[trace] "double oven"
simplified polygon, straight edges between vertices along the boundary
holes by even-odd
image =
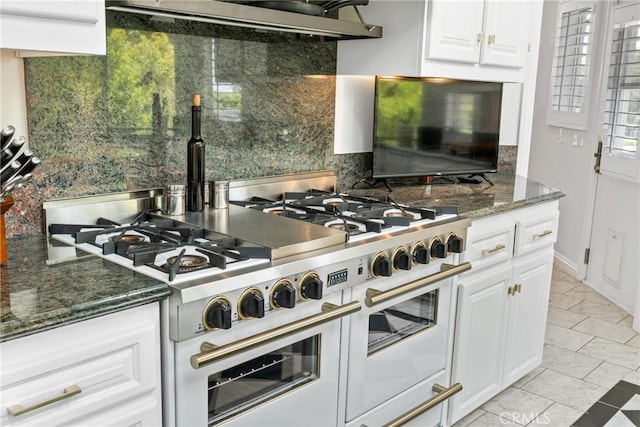
[[[309,219],[305,205],[298,211],[284,209],[284,216],[232,204],[225,210],[206,209],[201,213],[189,213],[172,219],[170,230],[182,230],[183,234],[200,238],[187,240],[195,254],[203,252],[201,237],[228,236],[218,254],[233,255],[225,263],[210,255],[206,272],[157,276],[171,287],[172,295],[161,305],[164,425],[171,426],[358,426],[441,425],[447,399],[463,386],[450,383],[450,368],[457,275],[472,267],[459,261],[470,221],[450,214],[425,216],[423,209],[411,209],[391,201],[394,215],[411,216],[407,225],[395,218],[358,221],[360,214],[338,215],[330,208],[320,216],[338,217],[338,230]],[[82,224],[90,224],[96,212],[112,211],[123,218],[140,218],[138,210],[152,211],[144,223],[144,235],[166,217],[153,211],[154,192],[64,202],[64,206],[51,203],[46,219],[51,231],[66,227],[51,227],[50,219],[60,221],[72,211]],[[272,200],[277,192],[305,192],[311,189],[335,192],[335,175],[320,173],[230,183],[230,199],[248,200],[251,193]],[[73,238],[57,235],[57,239],[136,270],[141,267],[128,263],[126,252],[145,250],[142,243],[115,252],[124,255],[124,262],[110,253],[101,245],[73,242]],[[356,204],[343,200],[341,208],[363,206],[360,198]],[[332,204],[348,197],[333,193]],[[150,264],[155,275],[165,267]],[[259,252],[261,260],[244,260]],[[214,251],[207,242],[206,254]],[[116,232],[121,239],[126,230]]]
[[[467,221],[458,220],[413,233],[390,236],[383,240],[354,242],[343,247],[317,251],[313,256],[262,270],[258,285],[249,279],[245,288],[223,293],[233,315],[230,329],[215,328],[207,319],[220,319],[223,315],[210,312],[220,295],[180,305],[178,317],[170,323],[186,328],[175,337],[175,425],[302,426],[360,426],[403,425],[411,421],[421,426],[440,425],[444,412],[442,403],[462,387],[458,384],[449,384],[449,355],[452,347],[455,292],[454,277],[472,267],[467,263],[459,263],[459,254],[449,252],[443,257],[431,256],[429,243],[444,241],[451,233],[464,238]],[[264,316],[252,318],[242,311],[248,306],[242,300],[257,291]],[[199,317],[205,325],[206,333],[192,333],[190,338],[182,340],[180,336],[199,329],[199,323],[188,325],[183,319]],[[278,304],[281,287],[290,285],[292,308]],[[309,277],[319,290],[309,289]],[[408,256],[409,268],[405,263],[399,253]],[[420,252],[423,248],[427,250],[428,262]]]

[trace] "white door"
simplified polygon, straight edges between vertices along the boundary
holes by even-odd
[[[588,257],[585,282],[631,313],[635,313],[634,328],[640,331],[640,220],[640,152],[638,148],[640,120],[640,23],[640,2],[614,9],[611,12],[607,35],[608,39],[604,60],[599,121],[601,125],[600,137],[603,143],[600,172],[595,181],[595,192]]]

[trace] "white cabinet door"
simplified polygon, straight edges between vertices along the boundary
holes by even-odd
[[[54,52],[84,54],[106,54],[105,0],[1,0],[0,5],[0,48],[44,52]]]
[[[484,11],[484,22],[483,27],[484,37],[482,50],[479,64],[521,68],[525,66],[527,57],[527,50],[530,28],[529,20],[531,7],[530,2],[522,1],[502,1],[490,0],[485,2]]]
[[[427,59],[434,59],[470,63],[478,63],[480,53],[483,11],[483,2],[478,0],[474,1],[461,1],[433,0],[429,6],[429,40],[426,55]]]
[[[515,287],[513,292],[508,298],[508,320],[505,354],[503,387],[506,387],[516,381],[541,363],[543,350],[549,291],[549,286],[551,278],[553,257],[553,249],[549,246],[541,253],[517,260],[514,267],[514,275],[511,287]]]
[[[512,273],[512,268],[510,264],[506,267],[500,267],[474,275],[468,275],[460,280],[458,307],[458,317],[456,325],[452,379],[452,383],[460,382],[463,387],[462,391],[452,397],[450,405],[452,423],[466,415],[499,392],[501,388],[501,372],[504,334],[504,327],[507,321],[506,315],[507,289],[510,284]]]

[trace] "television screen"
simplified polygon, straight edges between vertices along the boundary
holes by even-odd
[[[502,83],[469,81],[435,78],[377,77],[375,86],[373,160],[372,177],[377,178],[469,174],[496,172],[499,138],[502,91]]]

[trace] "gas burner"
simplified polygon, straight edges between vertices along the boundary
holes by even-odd
[[[270,209],[272,210],[267,210],[266,212],[273,215],[283,216],[287,214],[287,211],[283,209]]]
[[[329,224],[328,227],[336,229],[342,231],[346,231],[352,236],[362,234],[362,232],[358,226],[354,224],[348,223],[347,224],[343,223],[332,223],[334,224]]]
[[[400,211],[396,211],[392,210],[391,211],[387,211],[384,213],[384,217],[407,217],[413,219],[414,217],[414,215]]]
[[[109,237],[108,240],[112,242],[121,241],[131,244],[134,244],[144,242],[145,240],[144,236],[132,234],[126,234],[122,235],[117,235]]]
[[[183,255],[181,258],[178,256],[173,256],[167,259],[164,267],[167,269],[171,269],[171,268],[178,258],[180,258],[179,262],[178,272],[180,273],[193,271],[206,267],[208,263],[208,258],[196,255]]]

